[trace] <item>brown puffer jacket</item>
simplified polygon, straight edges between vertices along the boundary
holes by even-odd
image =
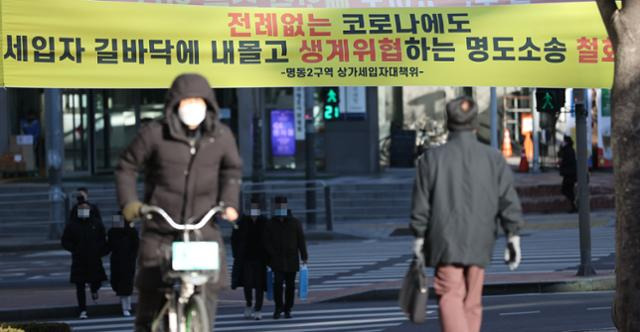
[[[115,173],[118,199],[121,207],[139,199],[136,190],[136,183],[139,168],[144,171],[145,190],[143,203],[161,207],[176,221],[180,223],[192,217],[200,217],[212,207],[220,203],[237,208],[242,174],[242,162],[237,149],[237,145],[231,130],[218,121],[218,108],[213,91],[202,76],[195,74],[184,74],[177,77],[167,94],[164,118],[150,123],[141,128],[137,136],[122,154]],[[166,264],[171,242],[180,235],[163,220],[157,217],[153,220],[144,222],[141,237],[138,263],[141,268],[151,268]],[[202,97],[208,105],[207,117],[200,127],[200,138],[194,142],[187,137],[186,131],[177,114],[177,106],[181,100],[190,97]],[[223,241],[218,226],[212,222],[200,231],[204,240],[214,240],[220,243],[221,281],[217,283],[217,287],[226,286],[226,265]]]

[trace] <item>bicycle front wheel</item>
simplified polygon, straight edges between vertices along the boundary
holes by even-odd
[[[188,303],[185,307],[184,314],[183,318],[185,323],[185,332],[210,332],[211,330],[208,313],[204,302],[201,296],[192,296]]]

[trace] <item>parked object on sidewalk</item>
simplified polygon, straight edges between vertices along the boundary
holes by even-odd
[[[113,216],[112,226],[107,235],[109,248],[111,252],[110,263],[110,282],[113,290],[120,299],[123,316],[131,316],[131,296],[133,292],[133,282],[135,274],[137,251],[138,251],[139,241],[137,230],[125,222],[121,214]]]
[[[521,152],[521,158],[518,170],[521,173],[525,173],[529,172],[529,162],[525,151],[523,149]]]
[[[419,257],[414,257],[403,280],[399,295],[399,304],[402,310],[413,323],[423,323],[426,316],[426,308],[428,293],[427,277],[424,272],[424,262]]]
[[[296,275],[300,267],[300,260],[306,265],[308,258],[305,237],[301,224],[291,213],[287,206],[287,198],[283,196],[279,196],[274,199],[276,208],[274,215],[265,228],[265,238],[264,242],[268,253],[268,263],[272,270],[274,275],[273,295],[275,304],[274,319],[279,318],[281,313],[284,313],[285,318],[291,318],[291,310],[294,304],[295,296],[295,281]]]
[[[299,282],[299,290],[298,294],[300,299],[304,301],[307,300],[308,296],[309,276],[309,272],[308,267],[305,263],[300,269]]]
[[[86,188],[79,188],[77,192],[77,203],[71,210],[69,221],[65,227],[61,241],[62,247],[72,253],[72,260],[70,278],[70,282],[76,285],[76,291],[79,313],[86,312],[86,284],[90,285],[92,299],[96,301],[98,297],[98,291],[103,281],[107,280],[101,258],[109,253],[104,226],[98,208],[94,205],[90,204],[88,200],[88,192]]]
[[[506,158],[511,157],[513,154],[510,133],[508,129],[505,129],[504,132],[503,137],[502,150],[502,155]]]
[[[477,141],[476,133],[478,109],[474,101],[467,97],[461,97],[447,103],[447,126],[450,131],[448,143],[425,152],[418,162],[413,195],[410,227],[415,237],[414,253],[420,260],[423,256],[425,265],[435,268],[434,287],[439,298],[440,323],[443,332],[480,332],[482,313],[481,297],[485,266],[489,265],[498,232],[496,217],[508,238],[508,249],[505,254],[505,262],[513,271],[520,262],[520,240],[518,233],[524,223],[522,216],[520,202],[513,183],[513,175],[503,156],[492,148]]]

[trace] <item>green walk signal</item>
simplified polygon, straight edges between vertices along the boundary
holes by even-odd
[[[536,92],[536,105],[538,112],[545,113],[559,113],[564,105],[565,101],[565,89],[560,89],[538,88]]]
[[[542,106],[542,110],[545,111],[553,111],[554,107],[553,102],[553,98],[549,92],[545,92],[544,98],[544,103]]]
[[[327,87],[322,89],[322,96],[321,94],[323,105],[323,118],[328,121],[333,120],[338,120],[341,116],[340,104],[339,87]]]
[[[330,103],[336,103],[338,102],[337,98],[337,94],[334,89],[329,89],[329,91],[327,95],[327,102]]]

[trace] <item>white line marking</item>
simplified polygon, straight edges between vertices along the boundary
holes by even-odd
[[[531,311],[519,312],[501,313],[498,315],[503,316],[507,316],[524,315],[533,314],[537,314],[541,313],[539,310],[537,311]]]

